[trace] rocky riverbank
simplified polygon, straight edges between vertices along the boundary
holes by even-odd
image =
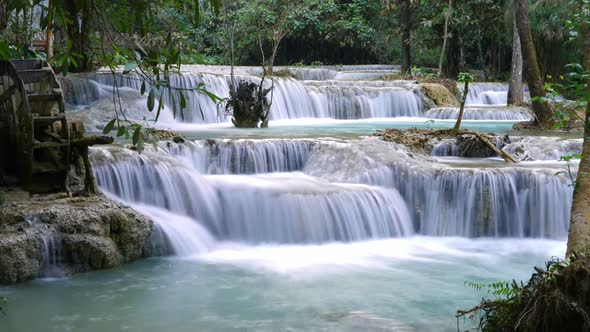
[[[0,284],[11,284],[42,277],[54,277],[100,269],[112,268],[149,255],[151,251],[148,239],[154,228],[153,222],[128,207],[102,196],[80,197],[69,198],[62,194],[36,196],[32,197],[26,192],[13,188],[0,188]]]
[[[441,143],[449,143],[445,145],[455,151],[447,155],[455,155],[463,157],[478,158],[488,158],[496,155],[495,151],[487,145],[479,138],[471,132],[463,130],[456,133],[449,129],[433,130],[412,128],[406,130],[392,129],[388,129],[376,132],[374,135],[382,138],[383,140],[396,143],[403,145],[413,152],[429,156],[433,154],[433,150],[441,146]],[[488,133],[481,135],[486,139],[500,149],[511,141],[508,136],[502,136]]]

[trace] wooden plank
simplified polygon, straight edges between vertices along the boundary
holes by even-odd
[[[65,119],[65,115],[61,114],[63,115],[49,116],[33,117],[34,125],[37,126],[48,125],[58,121],[61,121]]]
[[[34,59],[30,59],[26,60],[10,60],[10,61],[17,70],[36,69],[41,69],[43,66],[43,62],[42,60]]]
[[[53,74],[49,68],[39,69],[25,70],[17,71],[22,80],[24,84],[36,83],[45,82],[51,82]]]
[[[60,148],[65,147],[69,145],[69,142],[53,142],[49,141],[51,142],[39,142],[34,144],[34,149],[39,149],[56,148]]]
[[[28,95],[28,98],[29,102],[43,102],[58,101],[61,96],[57,94],[30,94],[32,95]]]

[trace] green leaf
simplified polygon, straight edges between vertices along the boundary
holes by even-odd
[[[153,111],[155,103],[155,88],[152,88],[149,93],[147,103],[148,110],[151,112]]]
[[[185,109],[187,105],[186,99],[184,95],[184,93],[180,92],[179,91],[180,97],[180,105],[181,109]]]
[[[132,144],[135,145],[137,145],[142,135],[141,127],[139,125],[135,130],[133,134],[132,140]]]
[[[138,66],[137,62],[131,61],[133,62],[129,62],[126,64],[125,65],[123,73],[126,74],[127,74],[133,70],[138,67]]]
[[[120,137],[124,135],[126,131],[126,127],[124,126],[120,126],[117,133],[117,137]]]
[[[103,130],[103,134],[105,134],[105,135],[111,132],[113,129],[117,120],[116,118],[114,119],[113,119],[107,124]]]
[[[142,81],[141,88],[141,90],[140,90],[142,97],[145,93],[146,87],[145,82],[146,81]]]

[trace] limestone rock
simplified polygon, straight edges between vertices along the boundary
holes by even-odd
[[[28,280],[47,275],[45,271],[48,265],[53,265],[52,270],[59,269],[64,275],[98,269],[112,268],[145,256],[147,244],[154,227],[152,222],[130,208],[102,196],[68,198],[60,195],[41,196],[31,197],[17,189],[10,190],[0,189],[5,201],[0,207],[0,284],[8,284]]]
[[[457,99],[444,85],[436,83],[420,83],[420,87],[422,94],[430,100],[433,105],[428,105],[427,104],[428,108],[437,107],[458,107],[459,103]]]

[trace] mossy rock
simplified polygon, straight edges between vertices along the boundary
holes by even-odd
[[[443,85],[438,83],[420,83],[420,86],[424,95],[430,99],[436,106],[441,107],[459,107],[459,102],[455,96]]]

